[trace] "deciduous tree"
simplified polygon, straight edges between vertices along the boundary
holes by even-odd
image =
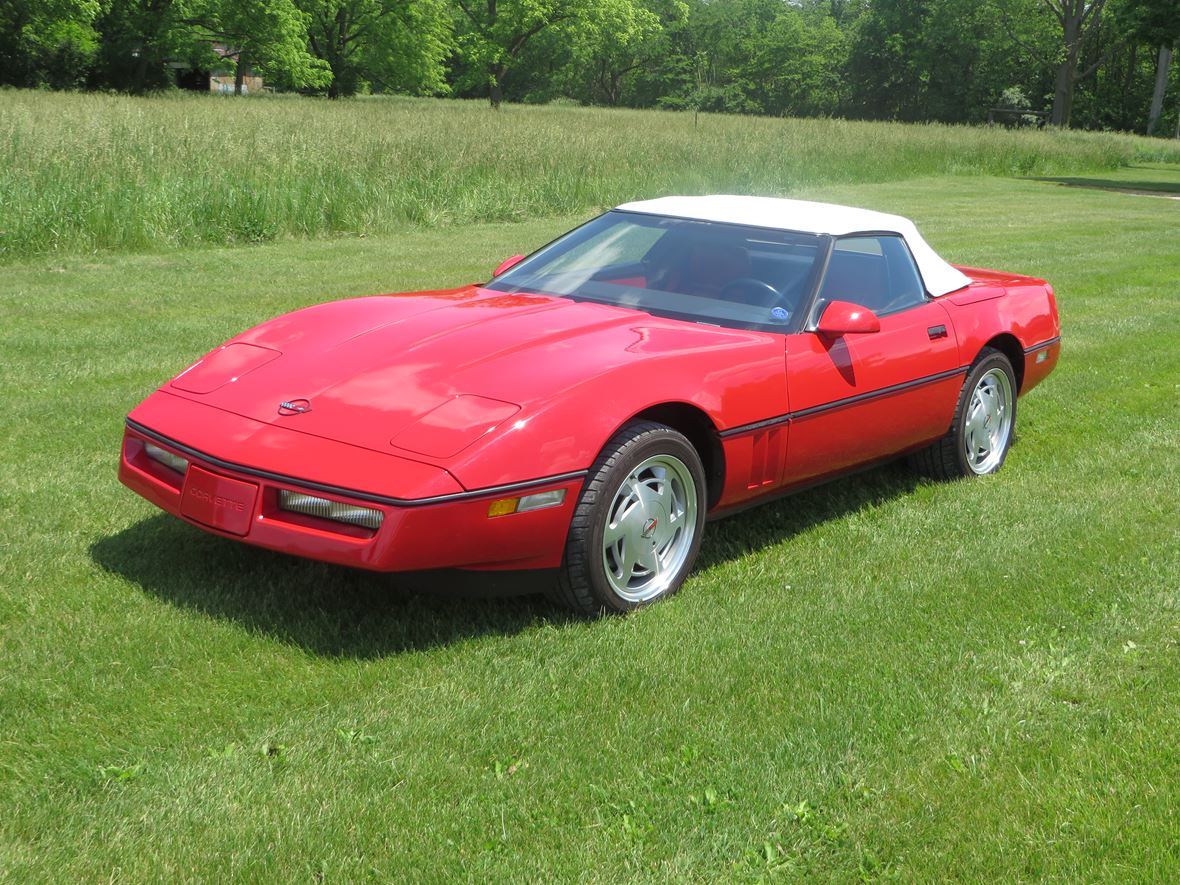
[[[101,49],[99,54],[100,78],[106,85],[138,94],[171,85],[172,79],[168,66],[169,61],[197,61],[208,57],[209,47],[200,41],[196,28],[187,22],[194,8],[187,0],[102,0],[102,10],[95,23],[101,37]]]
[[[0,4],[0,84],[19,86],[46,85],[61,88],[77,87],[83,83],[90,64],[98,49],[98,35],[93,24],[100,11],[100,0],[3,0]]]
[[[292,0],[193,0],[184,22],[197,28],[209,43],[216,41],[225,45],[225,55],[235,60],[235,93],[242,94],[244,72],[250,67],[259,68],[269,75],[277,75],[289,84],[299,87],[327,85],[331,75],[327,65],[308,51],[308,32],[309,16],[295,6]]]
[[[460,50],[472,73],[487,88],[492,107],[498,109],[502,101],[505,80],[538,35],[559,28],[568,34],[577,29],[607,27],[613,22],[643,18],[636,0],[456,0],[460,25],[458,40]]]
[[[618,5],[618,16],[608,20],[598,17],[587,22],[587,27],[569,33],[572,42],[570,68],[580,73],[588,83],[588,97],[594,102],[614,106],[622,103],[626,79],[642,69],[654,67],[660,63],[660,54],[667,51],[665,26],[682,23],[687,15],[687,6],[680,0],[669,0],[661,3],[632,3]]]
[[[332,76],[327,90],[330,98],[354,95],[364,84],[374,84],[381,90],[421,93],[445,91],[444,62],[451,44],[448,10],[441,0],[293,0],[310,17],[309,32],[311,52],[328,65]]]
[[[1077,82],[1093,74],[1105,59],[1100,58],[1088,67],[1080,69],[1079,62],[1083,45],[1086,39],[1099,28],[1106,0],[1041,0],[1056,19],[1061,29],[1062,49],[1056,75],[1054,95],[1050,121],[1055,126],[1068,127],[1070,123],[1075,89]]]
[[[1180,40],[1180,0],[1138,0],[1130,7],[1129,16],[1134,36],[1156,50],[1156,68],[1152,96],[1146,130],[1148,134],[1155,134],[1162,112],[1170,68],[1173,60],[1174,48]]]

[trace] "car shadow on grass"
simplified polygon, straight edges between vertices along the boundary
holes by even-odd
[[[167,514],[149,517],[90,546],[94,563],[175,607],[226,620],[319,655],[368,659],[425,649],[490,634],[510,635],[541,626],[562,625],[575,628],[589,624],[539,596],[554,573],[467,573],[454,571],[411,575],[380,574],[298,559],[209,535]],[[758,552],[817,525],[912,492],[921,480],[902,463],[893,463],[782,499],[707,526],[696,568],[702,569]]]
[[[696,567],[700,570],[765,549],[828,521],[840,519],[870,506],[877,506],[912,492],[925,480],[904,460],[897,460],[756,506],[735,516],[708,524]]]
[[[209,535],[167,514],[158,514],[90,545],[90,556],[99,567],[141,588],[144,592],[177,607],[237,623],[246,628],[319,655],[370,658],[426,649],[488,634],[511,635],[541,624],[572,623],[576,621],[538,596],[520,596],[519,576],[487,575],[482,581],[477,573],[450,572],[397,576],[341,567],[279,554]]]

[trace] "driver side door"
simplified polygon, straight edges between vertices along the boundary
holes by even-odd
[[[786,486],[806,483],[902,452],[938,438],[949,428],[962,381],[957,344],[949,315],[940,303],[928,298],[911,256],[900,236],[876,235],[837,239],[807,330],[786,337],[786,368],[791,415],[784,480]],[[865,306],[878,315],[880,331],[830,336],[815,330],[822,312],[834,300]]]

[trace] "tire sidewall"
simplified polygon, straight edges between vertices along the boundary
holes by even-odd
[[[954,443],[956,456],[962,472],[964,476],[986,476],[998,472],[1003,466],[1013,443],[1016,431],[1017,407],[1018,394],[1015,373],[1010,360],[1002,353],[996,350],[988,349],[980,357],[969,372],[962,391],[959,406]],[[984,473],[978,473],[970,466],[965,449],[966,424],[969,414],[971,398],[983,375],[995,368],[1001,369],[1007,377],[1011,391],[1009,432],[998,461],[992,469]]]
[[[606,609],[619,612],[631,611],[651,604],[674,594],[692,569],[699,551],[704,527],[707,494],[704,471],[699,455],[684,436],[670,428],[643,432],[644,438],[636,442],[629,440],[608,455],[622,454],[613,464],[604,463],[591,479],[601,480],[601,492],[591,506],[593,511],[588,530],[578,542],[586,546],[583,551],[591,591]],[[673,576],[666,590],[646,600],[633,602],[618,595],[607,578],[603,561],[602,543],[612,504],[623,479],[644,460],[658,454],[671,455],[683,463],[694,481],[697,507],[693,538],[687,555],[677,574]]]

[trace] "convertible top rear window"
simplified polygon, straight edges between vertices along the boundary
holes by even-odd
[[[657,315],[735,328],[784,332],[811,290],[817,257],[821,254],[822,239],[814,235],[641,214],[616,210],[594,219],[547,246],[490,282],[486,288],[497,291],[539,293],[632,308]]]

